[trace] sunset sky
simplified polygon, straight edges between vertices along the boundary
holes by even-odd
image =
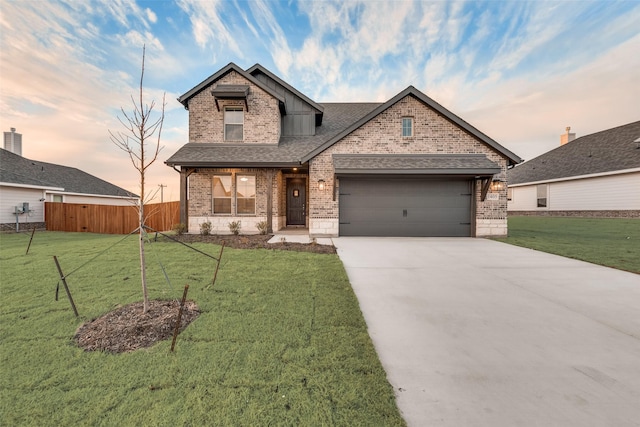
[[[640,120],[640,1],[455,1],[247,1],[231,0],[209,1],[16,1],[0,0],[0,126],[4,132],[14,126],[23,136],[23,155],[28,158],[76,167],[129,190],[139,192],[136,173],[125,154],[109,140],[109,131],[123,130],[118,118],[120,107],[131,111],[130,96],[136,93],[139,82],[142,45],[147,47],[145,95],[159,104],[166,91],[166,114],[160,159],[148,173],[149,190],[164,184],[165,201],[179,199],[179,174],[162,163],[188,140],[188,111],[175,99],[232,61],[245,69],[258,62],[317,102],[386,101],[411,84],[523,158],[530,159],[557,146],[566,125],[579,136]]]

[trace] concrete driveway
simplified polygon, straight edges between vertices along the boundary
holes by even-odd
[[[361,306],[371,337],[397,397],[397,403],[409,426],[640,426],[640,276],[565,258],[484,239],[448,238],[359,238],[341,237],[333,240]]]

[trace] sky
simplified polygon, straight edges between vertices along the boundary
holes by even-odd
[[[188,112],[176,99],[232,61],[245,70],[258,62],[316,102],[385,102],[411,84],[527,161],[559,145],[560,136],[568,125],[577,137],[640,120],[640,1],[407,1],[335,0],[309,1],[229,0],[126,1],[122,0],[50,1],[0,1],[0,127],[4,132],[13,127],[22,135],[24,157],[78,168],[139,194],[138,174],[123,151],[111,142],[109,132],[125,131],[119,120],[132,111],[131,97],[138,95],[143,44],[146,48],[144,95],[147,102],[155,101],[157,111],[165,95],[165,117],[158,161],[147,170],[147,192],[163,188],[164,201],[179,199],[179,174],[163,162],[188,141]]]

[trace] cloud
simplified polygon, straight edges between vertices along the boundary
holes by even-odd
[[[1,26],[2,40],[0,59],[2,66],[1,106],[3,113],[0,117],[1,128],[16,127],[23,136],[23,154],[29,158],[76,167],[131,190],[135,190],[135,180],[125,166],[122,172],[114,173],[114,163],[120,163],[120,153],[109,141],[108,130],[121,127],[116,118],[119,107],[129,108],[130,94],[135,94],[139,76],[140,51],[138,46],[127,47],[146,40],[157,52],[162,46],[157,38],[144,29],[145,25],[136,16],[128,17],[117,6],[131,7],[118,3],[105,9],[101,4],[91,3],[92,10],[74,2],[70,8],[63,4],[43,2],[11,2],[3,6]],[[131,29],[121,35],[111,36],[95,25],[89,13],[101,13],[108,10],[118,22],[138,22],[140,29]],[[175,103],[168,108],[168,123],[185,122],[179,104]],[[145,88],[146,97],[160,102],[163,91],[150,86]],[[174,110],[180,114],[176,122],[172,115]],[[172,172],[164,166],[161,173]],[[119,39],[123,44],[113,42]]]
[[[221,11],[225,3],[218,0],[207,1],[191,0],[180,0],[176,3],[188,16],[191,22],[193,34],[196,42],[203,49],[212,45],[220,44],[222,47],[221,51],[228,50],[237,56],[242,57],[243,53],[236,42],[235,38],[221,17]]]
[[[155,24],[157,21],[157,16],[151,9],[147,8],[146,7],[145,11],[147,18],[150,22]]]
[[[582,65],[570,73],[551,76],[543,80],[529,81],[526,76],[491,85],[491,89],[475,103],[476,108],[463,112],[468,119],[482,129],[491,129],[490,135],[526,159],[530,159],[558,146],[559,136],[568,125],[580,136],[639,120],[638,103],[640,96],[640,87],[637,83],[637,71],[640,67],[640,56],[636,54],[640,48],[640,34]]]

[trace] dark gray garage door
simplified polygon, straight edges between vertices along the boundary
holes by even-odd
[[[340,193],[339,198],[340,220],[339,233],[343,236],[442,236],[469,237],[471,233],[471,181],[464,179],[387,178],[370,178],[342,177],[340,181]]]

